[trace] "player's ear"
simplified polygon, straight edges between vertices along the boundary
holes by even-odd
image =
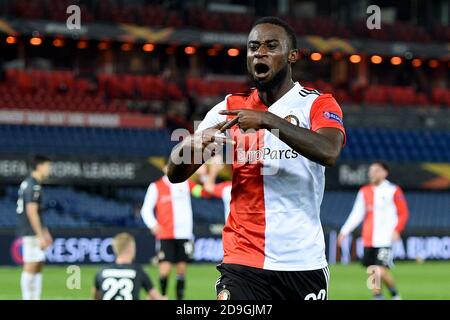
[[[294,64],[298,59],[298,49],[292,49],[289,51],[288,60],[289,64]]]

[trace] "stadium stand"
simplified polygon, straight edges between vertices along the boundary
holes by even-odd
[[[46,187],[44,202],[44,217],[45,221],[49,227],[66,228],[101,227],[115,226],[118,227],[143,227],[144,225],[140,215],[133,209],[140,207],[144,198],[146,189],[140,188],[123,188],[117,192],[118,197],[111,199],[66,187]],[[205,224],[224,223],[223,210],[223,205],[221,200],[217,199],[201,200],[192,198],[193,204],[194,215],[196,223]],[[17,222],[16,205],[18,188],[15,186],[10,186],[5,189],[6,195],[0,201],[0,227],[14,227]]]
[[[0,108],[10,108],[46,110],[57,110],[124,113],[140,111],[127,107],[126,99],[131,100],[168,100],[179,101],[185,99],[189,96],[195,96],[199,98],[212,97],[220,99],[230,92],[243,92],[249,87],[245,81],[221,80],[187,76],[185,80],[185,90],[175,83],[169,82],[160,76],[144,76],[128,74],[107,74],[101,73],[96,76],[95,81],[77,77],[73,71],[51,71],[7,69],[5,73],[5,81],[3,85],[0,81]],[[408,86],[370,85],[365,89],[361,102],[368,105],[421,106],[433,105],[440,106],[450,106],[450,89],[434,87],[429,95]],[[330,84],[323,81],[311,82],[311,81],[302,82],[304,86],[316,88],[320,91],[326,93],[332,93],[341,103],[358,102],[357,94],[351,90],[335,88]]]
[[[44,196],[45,220],[49,226],[62,227],[89,227],[114,225],[119,226],[135,226],[140,223],[139,219],[135,218],[133,208],[130,203],[123,203],[102,197],[93,195],[80,191],[65,187],[48,187]],[[16,223],[17,217],[15,210],[18,188],[15,186],[6,187],[6,195],[1,204],[3,221],[6,222],[5,226],[11,226]]]
[[[174,143],[170,139],[171,128],[187,127],[182,121],[198,120],[228,93],[241,92],[250,86],[245,74],[245,42],[238,42],[240,36],[245,35],[261,12],[224,12],[212,11],[184,1],[169,1],[163,5],[142,1],[80,1],[83,22],[115,30],[132,25],[143,26],[137,33],[146,31],[144,37],[107,39],[101,37],[71,38],[66,33],[64,47],[56,47],[53,42],[59,35],[44,33],[40,47],[29,44],[29,34],[0,34],[0,49],[5,58],[0,59],[0,111],[42,111],[93,114],[103,117],[110,115],[161,115],[166,119],[164,127],[142,128],[59,125],[1,121],[0,126],[0,157],[24,159],[33,153],[77,160],[89,157],[113,160],[128,158],[167,157]],[[292,15],[284,17],[294,28],[303,46],[294,74],[301,84],[333,95],[343,108],[348,140],[340,158],[341,163],[357,164],[377,160],[420,166],[422,162],[450,163],[450,133],[446,119],[450,119],[450,91],[448,84],[448,55],[433,56],[426,51],[450,41],[450,27],[439,22],[417,24],[406,20],[384,23],[381,30],[368,30],[365,20],[341,19],[338,12],[326,15],[318,9],[317,15],[299,18]],[[144,228],[138,213],[145,195],[146,185],[123,185],[105,186],[107,182],[95,180],[101,186],[45,185],[45,219],[50,228],[77,229],[120,227]],[[404,189],[412,212],[407,231],[431,234],[450,230],[449,193]],[[62,26],[67,18],[66,7],[74,1],[18,0],[0,1],[0,22],[21,21],[46,23],[57,20]],[[338,230],[349,213],[356,194],[356,186],[342,187],[326,191],[322,206],[322,223],[327,229]],[[0,228],[14,229],[17,222],[16,205],[18,185],[3,181],[0,185]],[[195,224],[219,224],[224,222],[222,199],[192,199]],[[158,38],[160,30],[196,32],[210,40],[198,43]],[[373,45],[372,52],[366,48],[349,49],[353,41]],[[390,64],[393,48],[399,51],[400,65]],[[316,46],[304,40],[314,35],[322,37]],[[349,60],[352,51],[364,60],[357,64]],[[373,54],[381,55],[377,65],[369,60]],[[340,37],[342,47],[327,47]],[[313,46],[321,59],[312,60]],[[190,55],[184,50],[191,45],[195,54]],[[108,49],[99,49],[101,42],[108,42]],[[82,40],[89,44],[82,50],[78,45]],[[121,44],[130,44],[131,50],[123,50]],[[239,53],[233,56],[228,53],[230,47]],[[171,104],[182,105],[181,110],[172,108]],[[375,125],[369,121],[374,117],[379,117]],[[358,109],[354,118],[346,116]],[[5,40],[9,36],[14,40],[10,44]],[[144,41],[152,50],[144,50]],[[417,58],[419,65],[412,65]],[[230,37],[222,39],[225,33]]]
[[[133,129],[92,128],[80,127],[2,125],[0,129],[0,153],[24,154],[29,153],[43,153],[51,155],[67,155],[80,156],[84,155],[113,156],[121,152],[134,157],[159,156],[167,156],[175,142],[170,143],[170,134],[167,129],[155,130]],[[341,160],[366,161],[381,159],[400,162],[417,162],[421,161],[440,162],[450,162],[450,132],[445,130],[366,128],[348,128],[347,133],[347,142],[341,156]]]
[[[109,199],[99,196],[94,196],[66,187],[47,187],[45,197],[45,205],[46,209],[44,215],[46,223],[52,227],[64,228],[103,227],[111,226],[142,227],[143,222],[132,209],[139,206],[145,193],[146,188],[122,188],[117,191],[118,198]],[[450,216],[447,211],[450,206],[450,199],[446,193],[438,193],[408,192],[406,195],[411,212],[411,216],[407,226],[408,232],[415,232],[419,231],[432,233],[441,232],[450,228]],[[323,224],[328,228],[340,229],[351,210],[355,195],[354,191],[330,191],[325,193],[323,202],[321,219]],[[224,224],[222,200],[217,199],[201,200],[192,198],[195,222],[201,224]],[[7,190],[7,195],[0,200],[0,227],[14,227],[18,218],[15,209],[17,195],[17,187],[9,186]]]
[[[189,7],[185,15],[179,13],[181,8],[170,8],[157,4],[131,4],[119,1],[100,1],[91,5],[82,4],[83,20],[87,22],[96,21],[134,24],[155,27],[190,27],[211,30],[228,30],[232,32],[246,32],[257,17],[250,13],[240,13],[228,12],[224,13],[212,12],[200,7]],[[285,17],[291,24],[299,35],[339,36],[343,38],[360,37],[386,41],[412,41],[426,43],[437,40],[444,41],[450,41],[450,28],[439,24],[434,25],[427,28],[416,26],[410,23],[397,21],[387,25],[381,30],[370,30],[365,27],[365,21],[357,21],[346,24],[326,16],[317,16],[315,17],[303,17],[301,21],[296,20],[292,17]],[[29,5],[29,1],[23,0],[11,1],[12,4],[4,15],[8,15],[29,19],[43,19],[61,21],[66,20],[65,9],[72,2],[68,1],[47,2],[42,0],[33,1],[33,5]]]
[[[378,159],[384,159],[388,161],[407,162],[427,161],[436,162],[450,162],[450,132],[445,130],[441,131],[437,130],[408,130],[396,129],[374,128],[350,128],[347,132],[347,147],[343,149],[342,156],[342,160],[363,160],[370,161]]]
[[[77,127],[51,126],[28,126],[2,125],[0,128],[0,137],[1,153],[23,154],[26,153],[43,153],[51,155],[72,155],[76,156],[85,155],[112,156],[126,152],[129,156],[144,157],[151,155],[167,156],[171,150],[170,135],[167,129],[157,130],[131,129],[124,129]]]

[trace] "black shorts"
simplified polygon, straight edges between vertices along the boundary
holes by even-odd
[[[393,255],[391,247],[383,247],[379,248],[371,247],[364,247],[364,254],[362,264],[367,267],[372,265],[379,266],[383,266],[389,268],[393,266]]]
[[[236,264],[220,264],[217,267],[221,275],[216,283],[217,300],[326,300],[328,293],[329,269],[326,267],[322,269],[307,271],[276,271],[260,269]]]
[[[159,262],[169,262],[173,263],[184,262],[188,262],[191,260],[193,252],[193,244],[191,240],[183,239],[163,239],[159,241],[158,258]]]

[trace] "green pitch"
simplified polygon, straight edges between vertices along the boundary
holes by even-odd
[[[404,299],[450,299],[450,262],[428,262],[421,264],[410,262],[398,262],[393,271],[401,294]],[[44,273],[43,299],[90,299],[93,280],[97,267],[89,266],[81,266],[80,289],[68,289],[66,284],[69,276],[66,267],[58,266],[46,266]],[[331,274],[329,293],[329,299],[371,299],[370,293],[366,286],[366,278],[365,269],[358,264],[345,265],[334,265],[330,266]],[[189,266],[187,278],[186,299],[215,299],[214,285],[219,275],[213,264],[198,264]],[[0,267],[0,299],[21,299],[19,284],[21,269],[17,267]],[[157,268],[150,266],[146,268],[155,284],[157,284]],[[170,299],[174,299],[175,278],[171,276],[169,295]]]

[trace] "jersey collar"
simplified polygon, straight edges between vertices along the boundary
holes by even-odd
[[[292,95],[297,94],[303,87],[297,80],[295,83],[294,81],[294,86],[281,97],[276,101],[269,107],[266,106],[260,98],[257,89],[253,91],[252,95],[251,96],[252,101],[256,104],[265,106],[269,110],[278,105],[289,99]]]
[[[389,185],[391,183],[386,179],[377,186],[374,187],[378,188],[383,188]]]

